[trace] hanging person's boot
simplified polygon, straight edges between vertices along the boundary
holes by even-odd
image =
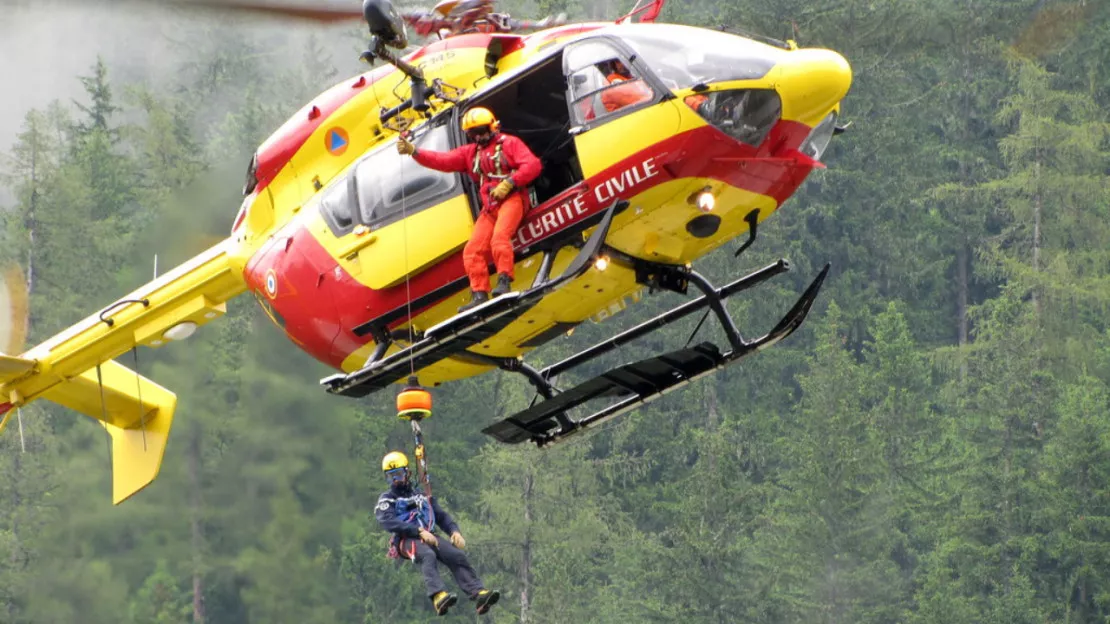
[[[475,598],[477,603],[476,608],[478,614],[482,615],[488,612],[493,605],[497,603],[500,597],[500,592],[495,590],[481,589]]]
[[[512,279],[507,275],[500,272],[497,276],[497,283],[490,293],[491,298],[495,298],[508,293],[512,292]]]
[[[454,594],[450,594],[446,591],[441,591],[431,597],[431,599],[438,616],[442,616],[447,613],[449,608],[457,602],[457,596]]]
[[[471,291],[471,298],[470,302],[458,308],[458,312],[461,313],[468,311],[490,300],[489,293],[481,291]]]

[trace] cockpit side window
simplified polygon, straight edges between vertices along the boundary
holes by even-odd
[[[460,191],[458,187],[458,179],[455,174],[443,173],[421,166],[410,157],[397,154],[395,140],[388,143],[356,166],[355,173],[360,222],[372,226],[379,226],[407,214],[424,209]],[[418,148],[441,151],[451,148],[447,126],[440,126],[417,136],[415,142]]]
[[[352,230],[356,222],[355,216],[352,212],[353,203],[350,198],[351,190],[348,178],[344,179],[331,186],[325,191],[321,200],[321,212],[329,226],[337,236],[345,234]]]
[[[321,213],[335,235],[340,236],[351,232],[358,223],[377,228],[434,205],[462,192],[458,175],[435,171],[421,166],[410,157],[398,154],[395,140],[384,144],[358,162],[347,176],[334,182],[323,192],[321,200]],[[435,127],[419,131],[414,141],[418,147],[437,151],[450,149],[449,126],[441,123]]]
[[[570,102],[572,122],[576,125],[586,125],[606,117],[628,111],[655,100],[655,93],[626,58],[611,45],[603,40],[590,40],[567,48],[564,57],[564,64],[568,82],[568,98]]]

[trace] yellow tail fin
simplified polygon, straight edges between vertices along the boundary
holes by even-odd
[[[151,483],[159,472],[176,406],[176,395],[171,392],[114,361],[108,361],[100,366],[101,385],[95,368],[77,377],[55,386],[44,394],[43,398],[101,420],[112,439],[113,504],[119,504]]]

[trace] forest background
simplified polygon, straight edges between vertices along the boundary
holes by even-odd
[[[762,230],[760,242],[738,262],[726,248],[699,266],[717,281],[786,256],[796,271],[728,306],[751,332],[766,330],[827,260],[834,271],[807,325],[788,341],[575,442],[547,450],[496,445],[479,430],[533,398],[525,382],[497,372],[436,390],[437,413],[426,427],[437,490],[464,528],[473,562],[505,599],[485,621],[545,624],[591,622],[1095,623],[1110,619],[1110,183],[1110,3],[1090,0],[672,0],[662,16],[669,22],[732,27],[838,50],[852,63],[856,79],[842,110],[852,129],[832,142],[826,163]],[[383,452],[412,445],[387,392],[356,402],[327,396],[317,384],[329,371],[298,351],[245,297],[187,343],[139,358],[140,371],[179,393],[178,416],[160,478],[131,502],[112,508],[106,434],[91,420],[38,403],[0,438],[0,623],[404,623],[433,621],[417,571],[385,559],[385,536],[372,519]],[[324,88],[356,73],[364,40],[357,27],[320,28],[100,0],[81,4],[7,0],[0,27],[3,260],[18,262],[31,289],[30,343],[37,343],[149,279],[155,253],[163,272],[227,235],[250,154],[280,123]],[[535,353],[541,365],[679,302],[677,295],[656,295],[600,325],[590,326]],[[613,18],[628,8],[613,1],[503,2],[515,15]],[[610,364],[683,343],[694,319],[619,353]],[[475,620],[465,607],[448,619]]]

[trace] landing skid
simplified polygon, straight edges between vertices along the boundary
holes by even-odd
[[[334,375],[320,381],[329,393],[352,397],[364,397],[408,376],[412,370],[420,370],[445,358],[459,353],[492,337],[523,315],[549,294],[585,273],[600,255],[614,215],[628,206],[626,199],[613,202],[603,215],[599,224],[568,267],[559,277],[552,279],[548,276],[555,251],[547,251],[537,283],[527,291],[506,294],[453,317],[425,331],[422,336],[411,345],[388,356],[384,355],[389,346],[389,338],[383,335],[378,338],[378,348],[362,369],[346,375]]]
[[[541,446],[563,440],[600,423],[662,397],[736,361],[773,345],[790,335],[803,323],[829,271],[827,264],[791,309],[767,335],[749,342],[743,339],[723,304],[724,299],[790,269],[787,261],[781,260],[718,289],[697,273],[685,268],[637,261],[637,268],[651,285],[670,284],[667,289],[685,291],[686,284],[692,283],[702,291],[703,295],[547,368],[539,371],[524,367],[521,371],[546,400],[486,428],[484,433],[502,442],[514,444],[530,440]],[[706,307],[715,313],[729,340],[729,350],[724,352],[715,344],[706,342],[621,366],[569,389],[560,391],[549,382],[558,375]],[[593,399],[614,399],[610,405],[588,416],[575,420],[567,412]]]

